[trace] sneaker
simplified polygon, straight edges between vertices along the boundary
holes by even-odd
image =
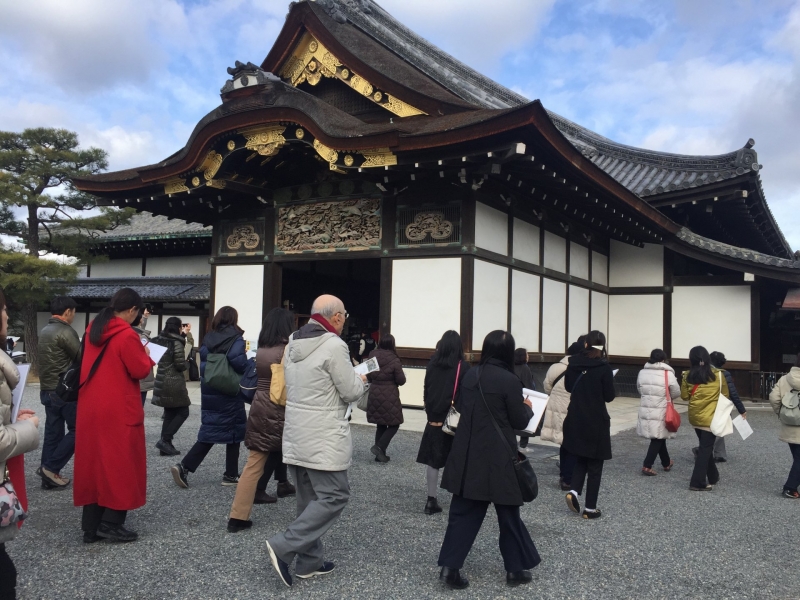
[[[83,543],[88,544],[95,543],[104,539],[95,533],[89,532],[83,532]]]
[[[294,485],[288,481],[283,482],[279,482],[277,485],[277,497],[282,498],[296,495],[296,489]]]
[[[374,445],[370,450],[370,452],[375,455],[376,461],[381,462],[389,462],[390,458],[386,455],[382,448],[381,449],[378,445]]]
[[[784,488],[782,495],[787,498],[794,499],[800,499],[800,494],[797,490],[785,489]]]
[[[579,501],[578,496],[575,492],[571,491],[565,496],[567,505],[570,510],[575,513],[580,513],[581,510]]]
[[[289,565],[277,556],[267,540],[266,544],[270,557],[271,562],[277,573],[286,586],[291,587],[293,583],[292,578],[289,572]]]
[[[233,476],[223,475],[221,486],[237,486],[239,481],[239,475]]]
[[[310,573],[306,574],[295,574],[300,578],[306,579],[311,578],[315,576],[323,575],[331,573],[335,568],[334,563],[325,561],[318,569]]]
[[[182,464],[183,463],[178,463],[171,468],[171,472],[174,480],[177,485],[182,488],[188,488],[188,472]]]
[[[44,490],[45,489],[65,489],[69,484],[71,479],[62,477],[57,473],[51,471],[41,466],[39,474],[42,480]]]
[[[690,486],[690,491],[712,491],[714,486],[710,485],[706,485],[702,487]]]
[[[596,511],[588,511],[584,510],[581,516],[585,519],[597,519],[601,517],[602,515],[601,511],[598,509],[594,510]]]

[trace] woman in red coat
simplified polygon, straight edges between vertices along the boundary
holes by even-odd
[[[74,505],[83,507],[82,529],[85,544],[105,539],[116,541],[135,541],[138,535],[124,527],[127,511],[142,507],[146,501],[146,459],[144,419],[139,383],[150,372],[154,364],[131,324],[136,320],[144,305],[139,294],[129,288],[123,288],[113,296],[108,307],[103,309],[87,328],[81,367],[81,384],[78,401],[74,463]],[[96,369],[90,377],[90,372],[99,356]]]

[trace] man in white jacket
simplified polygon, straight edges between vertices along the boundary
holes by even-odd
[[[341,299],[325,294],[314,301],[309,322],[293,334],[285,350],[284,363],[287,397],[282,447],[283,457],[296,484],[297,518],[283,533],[274,536],[266,542],[271,561],[282,581],[288,586],[293,585],[289,565],[297,558],[295,573],[301,579],[329,573],[334,569],[334,563],[324,560],[321,538],[338,518],[349,500],[349,487],[347,472],[352,460],[352,445],[349,423],[346,416],[348,406],[369,392],[365,377],[354,373],[347,345],[340,337],[348,314]]]

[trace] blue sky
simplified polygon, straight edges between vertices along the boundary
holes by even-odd
[[[755,138],[767,200],[792,247],[800,247],[800,2],[783,0],[491,0],[380,0],[380,4],[408,26],[463,61],[527,97],[541,99],[546,107],[619,142],[658,150],[690,154],[716,154],[738,149],[751,137]],[[26,0],[0,0],[0,130],[16,130],[36,126],[65,127],[79,132],[82,143],[107,149],[113,170],[157,162],[182,147],[197,121],[219,103],[218,93],[234,60],[260,62],[267,54],[285,19],[289,0]]]

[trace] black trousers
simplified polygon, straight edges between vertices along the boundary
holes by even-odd
[[[376,425],[375,444],[381,448],[385,453],[392,439],[399,429],[399,425],[390,426],[380,425]]]
[[[181,462],[186,469],[190,472],[194,473],[206,456],[215,444],[197,441],[189,451]],[[240,443],[226,444],[226,466],[224,474],[230,477],[237,477],[239,474],[238,467],[239,461]]]
[[[701,488],[708,484],[715,485],[719,480],[719,473],[713,457],[713,450],[716,436],[709,431],[699,429],[695,429],[699,442],[699,446],[692,475],[689,486]]]
[[[576,456],[572,480],[572,489],[581,495],[583,491],[584,482],[586,481],[586,494],[584,507],[587,509],[596,509],[602,475],[604,461],[601,459],[592,459],[580,456]]]
[[[644,460],[643,466],[649,469],[652,469],[657,455],[661,459],[661,463],[663,467],[669,466],[671,460],[667,449],[666,439],[651,439],[646,456]]]
[[[576,457],[568,451],[561,445],[559,453],[560,457],[560,474],[563,481],[571,484],[576,460]]]
[[[438,560],[438,566],[454,569],[461,569],[473,545],[484,520],[490,502],[467,499],[457,495],[453,495],[450,506],[448,524]],[[520,506],[494,504],[500,530],[499,545],[506,572],[516,572],[533,568],[542,562],[538,552],[520,516]]]
[[[178,407],[174,408],[164,408],[164,419],[162,424],[161,439],[166,442],[172,442],[174,436],[189,416],[189,407]]]
[[[0,544],[0,600],[16,600],[16,593],[17,571],[11,559],[5,549],[5,544]]]
[[[270,451],[265,464],[264,471],[257,484],[257,491],[266,491],[267,486],[271,476],[274,474],[276,482],[280,483],[288,481],[287,467],[282,460],[282,451]]]
[[[800,487],[800,444],[794,444],[790,443],[789,446],[793,459],[793,463],[789,475],[785,484],[784,485],[784,490],[795,491]]]
[[[101,522],[105,522],[111,524],[117,524],[121,525],[125,523],[127,511],[121,510],[115,510],[103,507],[96,504],[92,504],[83,506],[82,521],[82,531],[95,534]]]

